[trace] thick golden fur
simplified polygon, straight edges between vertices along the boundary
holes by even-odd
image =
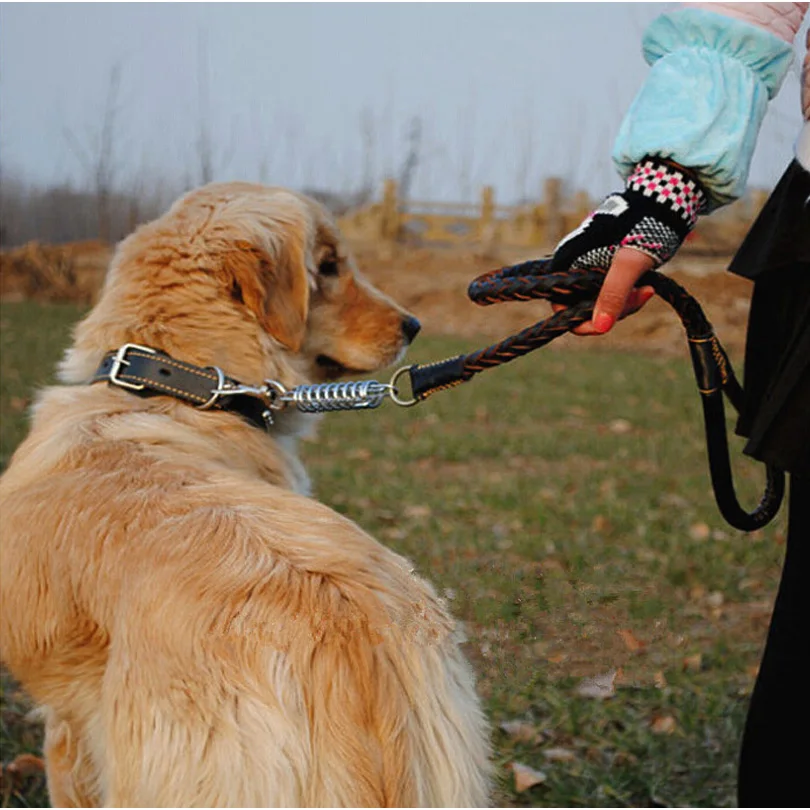
[[[60,369],[61,384],[43,391],[34,409],[32,429],[0,482],[2,561],[0,628],[2,659],[45,710],[47,771],[52,800],[59,805],[152,806],[247,806],[482,805],[488,800],[488,733],[453,621],[431,587],[412,572],[407,561],[382,546],[351,522],[307,496],[306,476],[295,456],[295,443],[309,417],[285,411],[270,435],[226,412],[201,411],[168,397],[142,398],[105,384],[86,385],[105,352],[127,342],[141,343],[202,366],[217,365],[233,378],[255,384],[269,377],[289,386],[351,370],[370,371],[393,362],[404,348],[403,311],[360,278],[323,209],[290,192],[245,184],[210,185],[180,199],[166,215],[125,239],[115,254],[100,301],[80,325]]]

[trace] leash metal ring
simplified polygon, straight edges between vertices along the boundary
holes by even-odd
[[[262,390],[262,398],[269,409],[279,411],[287,407],[291,400],[286,398],[290,392],[279,381],[269,380],[264,380],[264,386]]]
[[[198,410],[206,410],[212,407],[217,401],[222,393],[222,391],[225,381],[224,373],[222,371],[219,367],[213,366],[212,369],[216,372],[218,379],[216,387],[213,391],[210,398],[204,404],[195,406]]]
[[[413,396],[410,400],[401,399],[398,395],[398,391],[396,384],[399,378],[406,372],[408,372],[416,366],[410,364],[409,366],[403,367],[396,371],[389,382],[390,390],[389,396],[394,403],[403,407],[409,407],[417,404],[419,400]]]

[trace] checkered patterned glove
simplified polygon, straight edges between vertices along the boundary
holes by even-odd
[[[650,256],[658,267],[671,258],[694,227],[699,213],[706,211],[707,199],[698,182],[680,167],[649,156],[638,164],[628,178],[625,191],[609,195],[581,224],[558,244],[552,257],[550,270],[563,273],[569,269],[609,268],[616,251],[621,247],[632,248]]]

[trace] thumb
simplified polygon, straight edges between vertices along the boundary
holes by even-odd
[[[595,305],[592,320],[595,332],[604,333],[611,329],[623,311],[627,300],[635,284],[643,274],[656,266],[655,260],[646,254],[631,248],[620,248],[616,253],[604,281]]]

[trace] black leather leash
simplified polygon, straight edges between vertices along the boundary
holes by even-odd
[[[417,404],[436,392],[459,385],[484,370],[501,365],[545,345],[590,319],[605,271],[573,269],[563,273],[549,273],[549,259],[531,261],[490,272],[474,280],[468,290],[471,299],[482,306],[502,301],[541,299],[567,305],[565,309],[487,348],[427,365],[411,365],[397,370],[388,384],[371,380],[296,386],[288,390],[278,382],[266,380],[260,385],[246,385],[230,378],[217,367],[198,367],[139,344],[127,344],[106,354],[90,383],[106,381],[141,396],[170,395],[203,410],[213,409],[234,412],[261,428],[270,429],[275,413],[291,405],[306,413],[377,408],[387,397],[402,407]],[[739,413],[744,396],[725,352],[698,302],[681,286],[668,277],[651,271],[640,278],[637,286],[650,286],[676,310],[685,328],[702,403],[712,485],[721,515],[735,528],[748,532],[766,525],[778,512],[784,493],[784,473],[768,466],[766,487],[759,505],[749,514],[740,505],[734,488],[725,422],[723,397],[724,393]],[[412,398],[402,398],[396,383],[407,373],[411,380]]]
[[[506,363],[545,345],[590,319],[594,304],[605,275],[603,270],[572,270],[562,273],[550,273],[548,259],[540,259],[496,270],[476,278],[469,286],[468,295],[482,306],[504,301],[542,299],[566,305],[565,309],[487,348],[427,365],[415,365],[399,371],[392,382],[405,371],[409,372],[413,398],[409,405],[421,401],[436,392],[459,385],[486,369]],[[725,422],[723,393],[739,413],[744,395],[724,350],[698,302],[679,284],[665,275],[648,271],[636,286],[649,286],[677,312],[685,328],[697,384],[701,395],[712,485],[720,512],[730,525],[743,531],[753,531],[769,523],[779,510],[784,492],[784,473],[768,465],[765,490],[758,506],[749,514],[739,503],[734,487]]]

